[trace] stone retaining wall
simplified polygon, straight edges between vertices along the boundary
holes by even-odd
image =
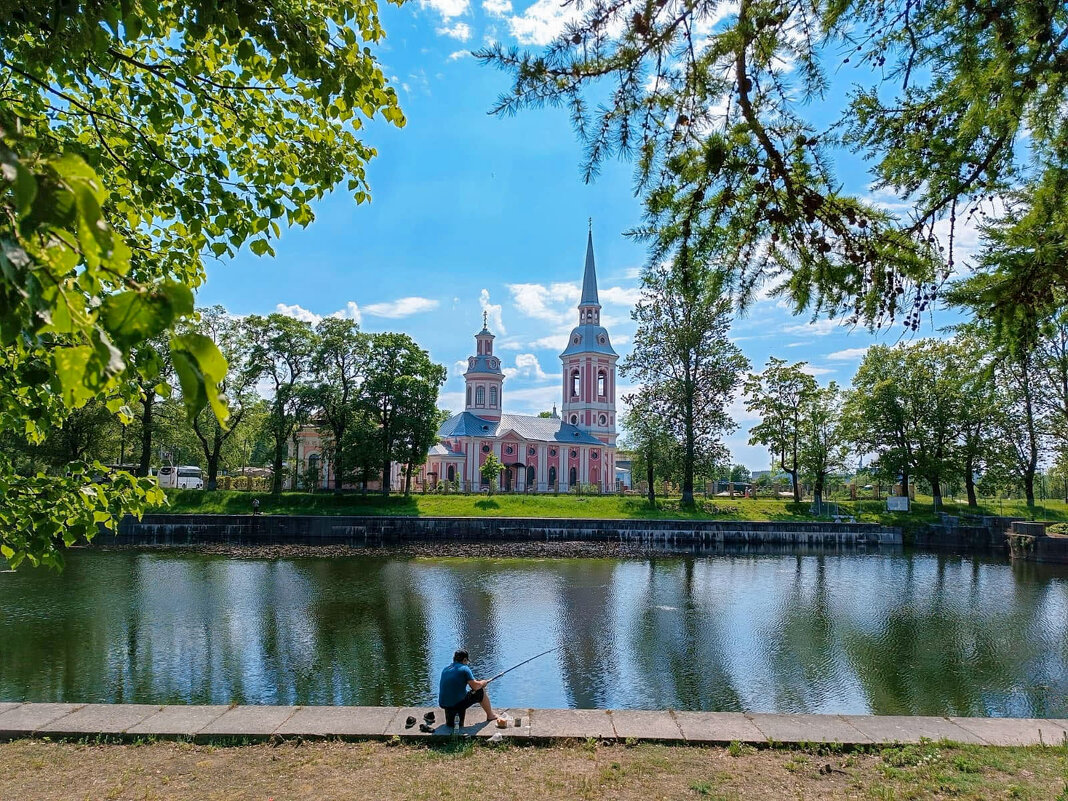
[[[130,516],[122,521],[116,538],[101,538],[98,542],[134,545],[191,545],[224,543],[246,545],[344,545],[359,546],[442,540],[567,541],[616,541],[649,544],[708,546],[723,544],[783,544],[821,546],[871,546],[903,544],[900,529],[868,524],[816,522],[779,522],[509,518],[471,518],[363,516],[211,515],[147,514],[140,521]]]
[[[1046,535],[1046,523],[1037,523],[1015,522],[1007,538],[1011,559],[1058,564],[1068,564],[1068,537]]]

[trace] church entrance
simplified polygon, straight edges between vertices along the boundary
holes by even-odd
[[[536,488],[536,471],[535,466],[531,465],[527,467],[526,478],[526,489]]]
[[[577,468],[573,466],[570,468],[569,479],[569,487],[574,487],[577,483]]]
[[[550,489],[554,489],[557,481],[557,470],[555,466],[550,466],[548,473],[548,481]]]
[[[455,466],[449,464],[447,471],[447,478],[450,483],[455,482]]]
[[[506,492],[510,492],[512,488],[513,469],[510,467],[505,469],[504,474],[504,489]]]

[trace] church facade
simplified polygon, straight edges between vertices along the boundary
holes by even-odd
[[[618,354],[613,350],[607,330],[601,325],[592,232],[588,238],[581,294],[578,306],[578,323],[571,333],[561,357],[561,404],[549,417],[505,413],[505,378],[499,358],[493,352],[494,335],[485,324],[475,336],[475,353],[469,357],[465,377],[464,410],[448,419],[438,430],[439,443],[431,449],[422,472],[424,480],[431,486],[442,480],[475,490],[486,486],[479,470],[492,453],[504,466],[496,489],[506,492],[565,492],[578,486],[604,492],[615,491],[616,419],[616,379]]]
[[[596,271],[591,230],[588,239],[577,322],[561,355],[561,397],[558,411],[555,405],[550,417],[505,413],[505,374],[493,347],[495,337],[483,319],[483,327],[475,336],[475,353],[468,358],[465,380],[464,409],[446,420],[437,431],[438,442],[429,450],[425,464],[414,474],[414,490],[435,489],[441,481],[465,491],[479,491],[487,487],[480,468],[492,453],[504,466],[494,489],[504,492],[565,492],[577,487],[603,492],[616,491],[616,379],[618,354],[613,350],[607,330],[601,324]],[[290,446],[290,459],[305,468],[315,460],[319,484],[332,487],[331,467],[324,455],[320,429],[308,425],[299,430]],[[403,465],[395,464],[391,490],[403,489]]]

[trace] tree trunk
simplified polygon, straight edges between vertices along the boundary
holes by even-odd
[[[909,482],[910,477],[907,471],[903,471],[902,476],[901,488],[903,496],[908,497],[909,493],[910,481]]]
[[[141,452],[137,475],[141,477],[149,476],[152,452],[152,430],[154,401],[156,396],[154,388],[145,388],[145,397],[143,402]]]
[[[405,477],[403,493],[404,497],[409,497],[411,484],[413,462],[410,460],[405,469]]]
[[[798,474],[799,473],[798,466],[797,437],[795,436],[793,443],[792,462],[792,470],[791,474],[794,502],[799,504],[801,501],[801,495]]]
[[[655,508],[656,496],[655,497],[654,467],[652,455],[652,450],[650,449],[647,455],[646,463],[648,490],[648,499],[651,506]]]
[[[220,430],[216,428],[211,451],[206,454],[207,472],[207,479],[205,486],[208,491],[213,491],[217,489],[217,478],[222,446],[224,441],[220,434]]]
[[[683,464],[683,480],[681,505],[685,507],[691,507],[695,506],[693,489],[694,485],[694,465],[695,457],[693,395],[692,387],[687,393],[685,412],[685,444]]]
[[[817,476],[814,483],[813,488],[814,503],[815,503],[818,509],[821,509],[823,501],[824,484],[824,480],[822,476]]]
[[[942,508],[942,497],[939,477],[936,475],[929,478],[932,487],[933,511],[936,513],[940,512]]]
[[[967,503],[970,508],[978,507],[974,478],[974,461],[970,456],[966,459],[965,466],[965,473],[964,477],[967,496]]]
[[[287,437],[279,441],[276,437],[273,459],[273,468],[274,472],[272,480],[272,493],[279,496],[282,490],[283,476],[283,464]]]

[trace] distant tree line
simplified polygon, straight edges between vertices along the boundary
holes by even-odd
[[[210,408],[192,409],[196,387],[184,386],[175,373],[167,350],[151,340],[134,354],[142,363],[139,397],[126,425],[101,401],[91,401],[73,412],[41,442],[33,445],[9,431],[3,434],[5,448],[21,471],[62,472],[70,462],[98,460],[106,464],[121,464],[137,475],[146,476],[164,460],[203,467],[206,489],[215,489],[220,473],[246,466],[270,466],[273,472],[272,491],[280,492],[287,477],[287,451],[299,426],[316,424],[334,471],[334,485],[381,480],[387,491],[393,461],[406,464],[406,487],[434,441],[440,418],[436,399],[446,371],[405,334],[361,332],[355,321],[327,318],[314,325],[282,315],[235,317],[217,306],[202,310],[188,329],[210,338],[230,364],[223,386],[231,414],[223,427]]]

